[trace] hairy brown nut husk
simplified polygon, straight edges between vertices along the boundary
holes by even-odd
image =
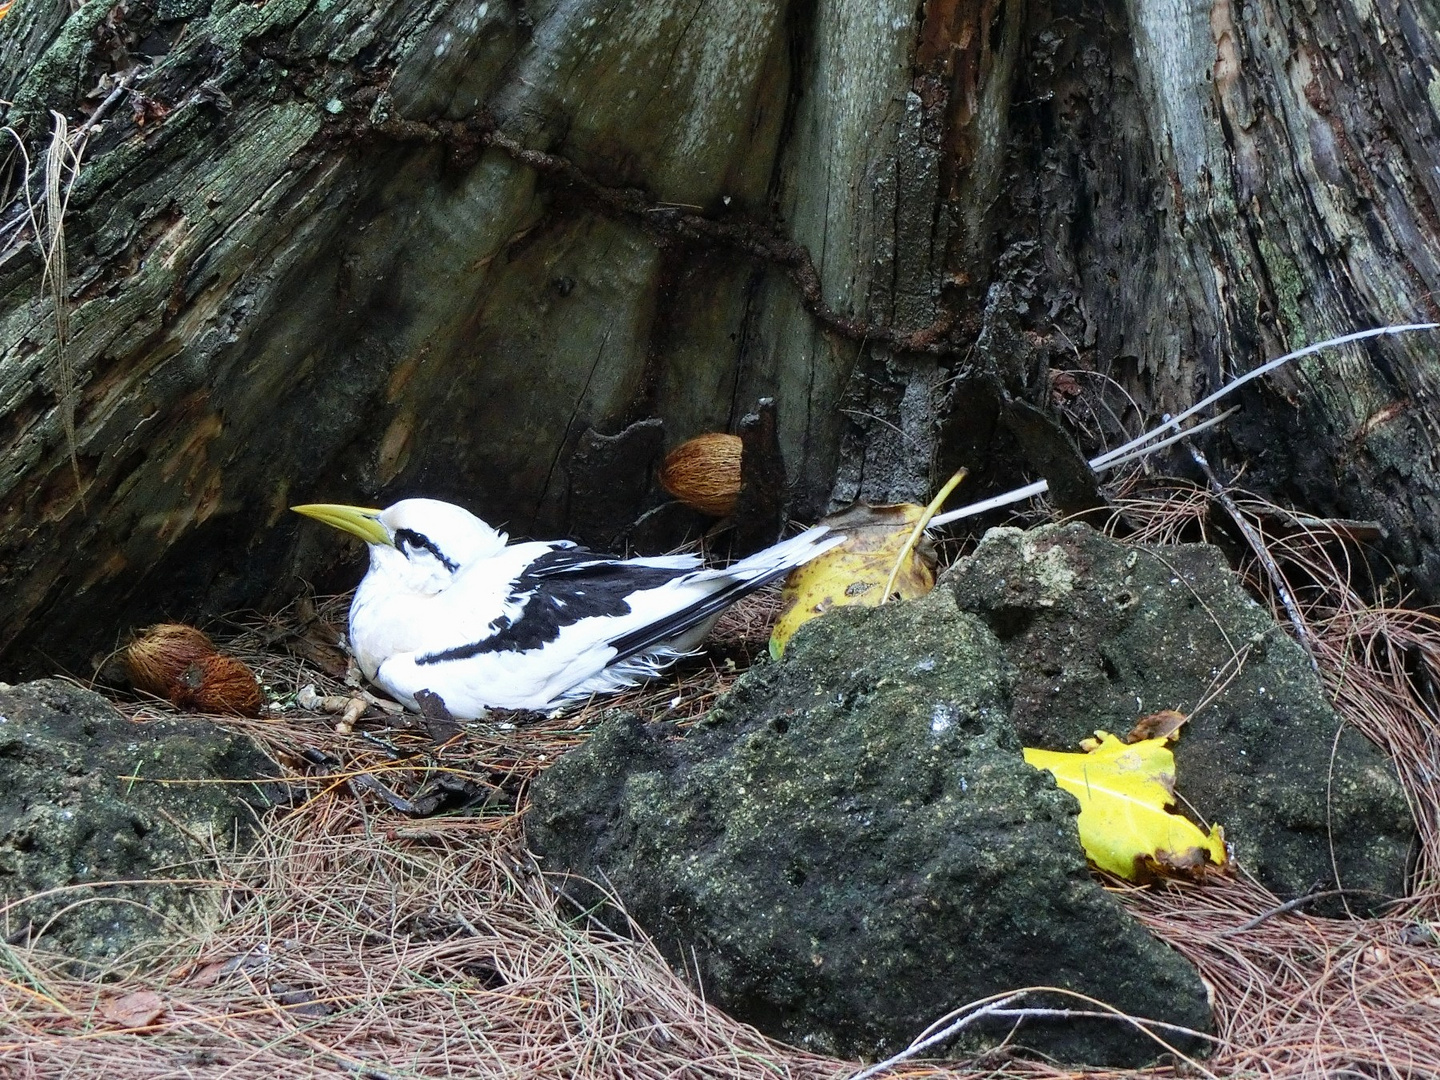
[[[153,626],[143,631],[124,651],[124,665],[136,689],[168,700],[178,707],[208,713],[254,717],[260,715],[264,700],[258,681],[249,667],[237,658],[219,652],[204,632],[186,624],[169,623]]]
[[[664,489],[676,498],[693,508],[716,517],[725,517],[733,513],[741,488],[741,466],[743,443],[740,437],[722,433],[706,433],[691,439],[679,445],[668,454],[661,468],[659,478]]]

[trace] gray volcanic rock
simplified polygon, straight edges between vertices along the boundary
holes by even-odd
[[[203,721],[168,719],[142,723],[129,721],[98,695],[59,680],[43,680],[0,690],[0,901],[7,907],[0,931],[8,938],[74,958],[81,967],[135,960],[143,946],[162,933],[203,920],[216,907],[216,890],[190,885],[97,883],[149,879],[215,877],[212,849],[227,852],[253,835],[256,809],[269,804],[262,786],[213,782],[226,779],[267,779],[276,768],[249,740]],[[158,780],[196,781],[161,785]]]
[[[959,562],[942,579],[962,608],[981,617],[1000,640],[1005,657],[1015,668],[1011,717],[1026,745],[1069,750],[1098,728],[1124,734],[1140,716],[1164,709],[1197,710],[1175,747],[1178,789],[1198,814],[1221,822],[1239,863],[1283,899],[1308,893],[1333,881],[1373,898],[1349,897],[1350,908],[1361,912],[1405,891],[1407,862],[1416,834],[1403,791],[1388,757],[1335,713],[1299,645],[1242,588],[1217,549],[1203,545],[1153,547],[1121,543],[1080,524],[1032,530],[992,529],[970,557]],[[1344,912],[1337,900],[1327,911]]]
[[[1134,921],[1088,872],[1076,835],[1074,800],[1025,763],[1007,714],[1013,674],[994,635],[977,619],[959,611],[947,589],[919,602],[836,611],[798,633],[782,662],[752,668],[688,738],[618,715],[534,782],[526,835],[548,869],[605,881],[677,969],[697,970],[707,998],[771,1035],[831,1053],[883,1056],[897,1051],[948,1010],[988,994],[1038,983],[1076,989],[1135,1014],[1203,1030],[1210,1022],[1206,991],[1192,966]],[[1070,1061],[1129,1064],[1154,1058],[1155,1046],[1122,1023],[1070,1020],[1026,1024],[1012,1041]],[[993,1045],[1011,1032],[999,1023],[967,1035],[966,1050]],[[597,895],[577,880],[566,885],[590,900]]]

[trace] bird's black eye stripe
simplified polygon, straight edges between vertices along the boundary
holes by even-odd
[[[458,571],[458,564],[446,556],[432,540],[420,533],[413,530],[403,528],[396,531],[394,537],[396,546],[404,552],[405,546],[422,549],[428,552],[438,560],[452,573]]]

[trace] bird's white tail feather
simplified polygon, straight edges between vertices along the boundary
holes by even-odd
[[[803,564],[823,552],[843,542],[843,536],[830,530],[827,526],[817,525],[794,537],[776,544],[752,555],[729,567],[725,572],[727,576],[740,580],[771,573],[780,568],[792,568]]]
[[[677,606],[635,629],[611,638],[609,642],[616,651],[611,667],[660,648],[683,652],[701,639],[724,608],[826,550],[842,542],[844,537],[823,526],[816,526],[802,534],[752,555],[728,568],[700,570],[669,582],[659,590],[682,600]]]

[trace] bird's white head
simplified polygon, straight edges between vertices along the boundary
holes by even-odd
[[[437,500],[419,498],[402,500],[382,510],[335,504],[306,504],[291,509],[362,538],[369,546],[372,572],[419,593],[434,594],[447,587],[457,572],[474,561],[493,556],[505,547],[507,537],[459,506]]]

